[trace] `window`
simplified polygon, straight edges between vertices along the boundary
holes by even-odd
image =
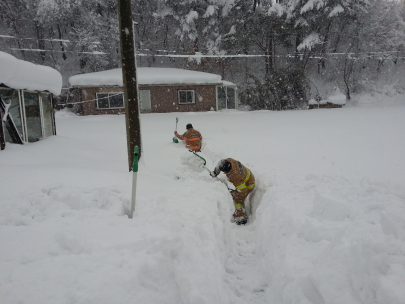
[[[116,92],[114,93],[97,93],[97,108],[100,109],[105,109],[122,108],[124,107],[123,100],[123,93]]]
[[[0,95],[3,105],[1,108],[7,107],[7,116],[2,118],[4,125],[5,137],[7,142],[23,144],[24,141],[29,142],[35,142],[52,135],[54,135],[54,121],[52,99],[52,94],[45,92],[18,90],[0,88]]]
[[[236,87],[234,86],[218,86],[217,89],[217,108],[218,110],[227,109],[236,109],[237,105],[236,94]]]
[[[195,102],[195,95],[194,90],[179,90],[178,93],[178,98],[179,104],[194,104]]]
[[[6,141],[16,143],[22,143],[23,137],[23,124],[21,116],[21,112],[19,95],[17,90],[6,89],[0,88],[0,95],[4,103],[7,105],[9,104],[8,113],[9,119],[4,120],[5,126],[5,133]]]
[[[23,91],[24,109],[25,113],[28,142],[34,142],[39,141],[42,137],[42,118],[40,104],[39,94],[36,92]]]
[[[42,102],[43,122],[43,133],[45,138],[50,136],[54,134],[53,123],[53,114],[52,99],[52,95],[49,93],[42,92],[41,95]]]

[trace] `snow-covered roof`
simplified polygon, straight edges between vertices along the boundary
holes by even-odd
[[[222,81],[222,84],[225,86],[235,86],[235,84],[231,82],[227,81]]]
[[[20,60],[9,54],[0,51],[0,83],[14,89],[22,89],[40,91],[48,91],[56,95],[60,94],[62,86],[62,76],[58,71],[50,67],[35,64],[26,61]]]
[[[334,104],[341,105],[345,105],[346,101],[346,95],[343,94],[338,91],[336,93],[330,96],[328,96],[327,101],[328,102]]]
[[[216,74],[173,68],[140,67],[139,67],[137,69],[137,80],[139,85],[168,84],[215,84],[222,83],[221,76]],[[122,69],[120,68],[98,72],[76,75],[69,77],[69,83],[73,86],[93,86],[114,85],[121,86],[123,85],[122,74]]]

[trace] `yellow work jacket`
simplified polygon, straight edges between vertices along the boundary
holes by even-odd
[[[225,173],[229,181],[235,186],[235,190],[231,193],[233,197],[235,204],[239,203],[243,203],[246,198],[250,192],[252,192],[255,186],[255,178],[249,169],[242,164],[238,161],[231,158],[225,159],[230,162],[233,168],[227,173]],[[217,168],[216,168],[214,170],[218,175],[221,171]]]

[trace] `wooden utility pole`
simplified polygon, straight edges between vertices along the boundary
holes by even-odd
[[[3,128],[3,124],[4,123],[0,122],[0,150],[4,150],[5,148],[5,138]]]
[[[122,69],[124,89],[124,101],[126,117],[127,139],[128,162],[129,170],[131,172],[132,166],[134,149],[135,145],[139,147],[139,153],[138,158],[140,158],[142,149],[141,146],[140,120],[139,113],[138,86],[137,82],[135,53],[134,36],[132,15],[131,4],[131,0],[118,0],[118,13],[119,23],[120,41],[122,64]]]

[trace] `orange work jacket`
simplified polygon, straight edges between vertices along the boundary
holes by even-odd
[[[199,152],[201,151],[202,137],[201,133],[193,128],[189,128],[182,136],[177,133],[174,135],[178,138],[186,141],[186,148],[194,151]]]

